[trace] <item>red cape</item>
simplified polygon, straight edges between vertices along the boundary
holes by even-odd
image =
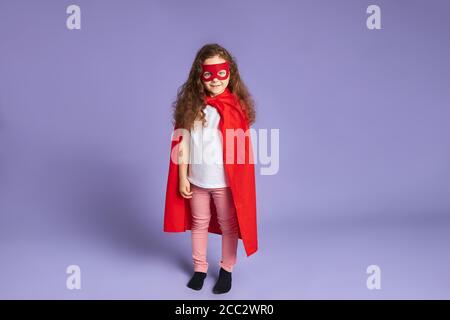
[[[223,140],[223,160],[224,168],[233,197],[239,224],[239,239],[242,239],[247,256],[256,252],[258,247],[257,238],[256,197],[254,164],[251,139],[247,117],[242,109],[238,99],[227,87],[224,92],[214,97],[205,96],[205,103],[215,107],[221,116],[219,126]],[[165,202],[164,221],[164,232],[183,232],[191,229],[191,216],[189,200],[182,197],[179,192],[179,165],[169,159],[169,168]],[[245,161],[238,162],[237,140],[235,137],[234,150],[227,151],[226,129],[242,129],[245,134]],[[217,218],[216,210],[213,200],[210,203],[211,217],[208,233],[222,234]],[[171,154],[178,154],[178,144],[183,139],[179,135],[175,141],[172,133]],[[227,156],[235,158],[231,164],[226,162]]]

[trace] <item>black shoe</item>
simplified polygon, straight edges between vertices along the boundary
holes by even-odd
[[[208,273],[200,272],[194,272],[193,276],[192,277],[188,283],[187,286],[192,289],[197,290],[203,289],[202,288],[205,278],[207,274]]]
[[[232,273],[225,270],[226,269],[221,268],[219,272],[219,277],[213,289],[213,293],[218,294],[222,294],[227,292],[230,291],[232,282]]]

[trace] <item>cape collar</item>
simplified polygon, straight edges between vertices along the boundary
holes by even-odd
[[[213,102],[225,100],[230,98],[232,94],[228,87],[226,87],[224,91],[221,93],[213,97],[206,95],[205,96],[205,100],[204,98],[205,104],[215,103]]]

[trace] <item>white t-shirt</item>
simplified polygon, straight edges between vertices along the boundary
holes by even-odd
[[[188,180],[195,185],[206,188],[219,188],[229,186],[224,170],[223,161],[223,149],[222,142],[218,126],[220,119],[220,115],[214,107],[207,105],[204,110],[205,114],[206,126],[202,128],[202,121],[195,121],[194,128],[190,130],[190,152],[189,159]]]

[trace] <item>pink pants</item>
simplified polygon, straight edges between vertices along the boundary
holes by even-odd
[[[192,218],[191,237],[192,235],[192,254],[194,266],[194,271],[203,272],[207,273],[208,267],[208,263],[206,257],[207,251],[208,229],[211,216],[210,207],[211,195],[215,205],[217,214],[217,218],[222,234],[222,257],[219,266],[231,273],[236,262],[236,256],[238,241],[238,222],[234,205],[231,191],[229,187],[219,188],[202,188],[191,183],[192,198],[190,198],[190,203]]]

